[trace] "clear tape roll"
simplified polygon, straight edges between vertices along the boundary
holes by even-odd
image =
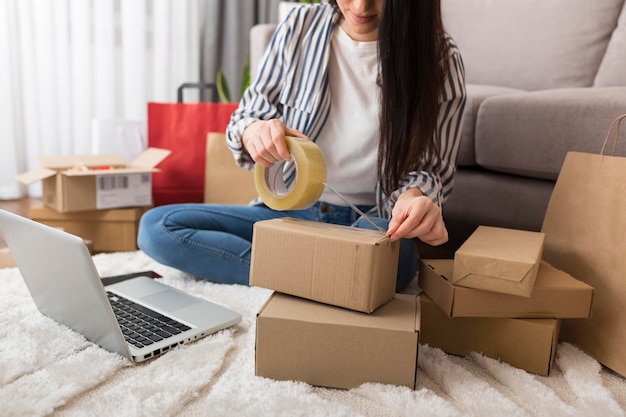
[[[265,168],[258,164],[255,165],[254,178],[256,190],[263,201],[270,208],[281,211],[288,210],[304,209],[310,207],[318,201],[325,187],[326,175],[326,164],[322,153],[318,146],[310,140],[287,136],[285,138],[286,144],[295,166],[295,179],[289,187],[285,181],[285,173],[284,169],[287,161],[277,161],[271,168]]]

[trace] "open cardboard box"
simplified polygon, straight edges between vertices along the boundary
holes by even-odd
[[[499,318],[449,318],[425,293],[419,296],[421,308],[420,343],[441,349],[446,353],[462,356],[467,356],[474,352],[480,353],[488,357],[500,360],[513,366],[537,374],[547,376],[551,370],[558,344],[561,319],[521,319]]]
[[[155,167],[172,152],[171,151],[157,148],[148,148],[129,165],[121,156],[112,154],[99,155],[46,156],[38,158],[41,168],[18,175],[15,179],[27,185],[42,180],[43,204],[59,212],[70,212],[127,207],[138,207],[152,205],[152,187],[151,174],[160,171]]]
[[[399,242],[392,242],[383,232],[291,218],[279,218],[255,223],[252,246],[250,285],[258,286],[284,293],[332,305],[369,313],[394,298],[395,292],[399,251]]]
[[[399,294],[393,299],[370,314],[363,313],[274,292],[257,314],[256,337],[256,375],[279,380],[296,380],[319,386],[350,389],[367,382],[372,382],[405,386],[415,389],[420,326],[420,313],[419,304],[415,295]]]
[[[543,260],[540,265],[533,290],[530,297],[525,297],[457,286],[449,282],[453,274],[454,261],[450,259],[422,259],[420,263],[418,284],[425,294],[450,317],[495,317],[518,318],[590,318],[594,291],[591,286],[574,278],[565,272],[555,268]]]
[[[543,233],[487,226],[479,226],[461,246],[456,251],[454,257],[454,270],[451,283],[462,286],[528,297],[532,291],[541,259],[545,235]]]

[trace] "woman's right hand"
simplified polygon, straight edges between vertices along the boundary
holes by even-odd
[[[287,148],[285,141],[285,136],[294,136],[307,139],[309,138],[297,130],[286,128],[282,121],[274,119],[263,121],[258,121],[251,124],[244,130],[242,137],[243,146],[255,162],[266,168],[270,167],[277,161],[284,160],[291,161],[291,156]]]

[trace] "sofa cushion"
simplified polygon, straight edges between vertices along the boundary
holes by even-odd
[[[535,231],[540,231],[555,182],[546,181],[505,174],[500,174],[472,168],[460,168],[455,176],[455,183],[453,191],[443,208],[443,215],[447,225],[457,222],[479,225],[485,225]]]
[[[600,153],[604,139],[613,120],[626,110],[626,87],[605,87],[549,90],[511,95],[504,95],[487,98],[480,107],[477,117],[475,136],[476,162],[489,170],[548,180],[556,180],[567,152],[574,151]],[[622,136],[622,141],[618,143],[616,155],[626,156],[626,142]]]
[[[626,3],[623,7],[618,23],[618,27],[614,31],[612,35],[605,54],[595,79],[594,86],[626,86]]]
[[[476,124],[476,117],[479,106],[486,98],[497,95],[519,93],[524,91],[506,87],[466,84],[467,99],[464,111],[463,128],[461,142],[456,162],[458,166],[476,166],[475,153],[475,147],[474,132]]]
[[[591,86],[614,28],[624,0],[524,0],[441,0],[443,22],[446,29],[457,42],[464,59],[467,83],[505,86],[528,90]]]

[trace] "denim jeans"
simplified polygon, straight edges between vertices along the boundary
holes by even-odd
[[[230,205],[196,204],[178,204],[155,207],[144,214],[141,218],[138,235],[138,247],[155,260],[165,265],[181,270],[194,276],[215,282],[248,285],[249,278],[252,242],[253,224],[257,221],[283,217],[289,217],[371,229],[375,229],[372,225],[348,207],[334,205],[322,202],[318,202],[310,208],[302,210],[277,211],[263,205],[238,206]],[[401,243],[397,281],[397,290],[404,288],[416,274],[418,257],[415,242],[411,239],[402,239]],[[376,217],[372,219],[386,231],[388,220]],[[360,206],[360,210],[367,211],[372,207]]]

